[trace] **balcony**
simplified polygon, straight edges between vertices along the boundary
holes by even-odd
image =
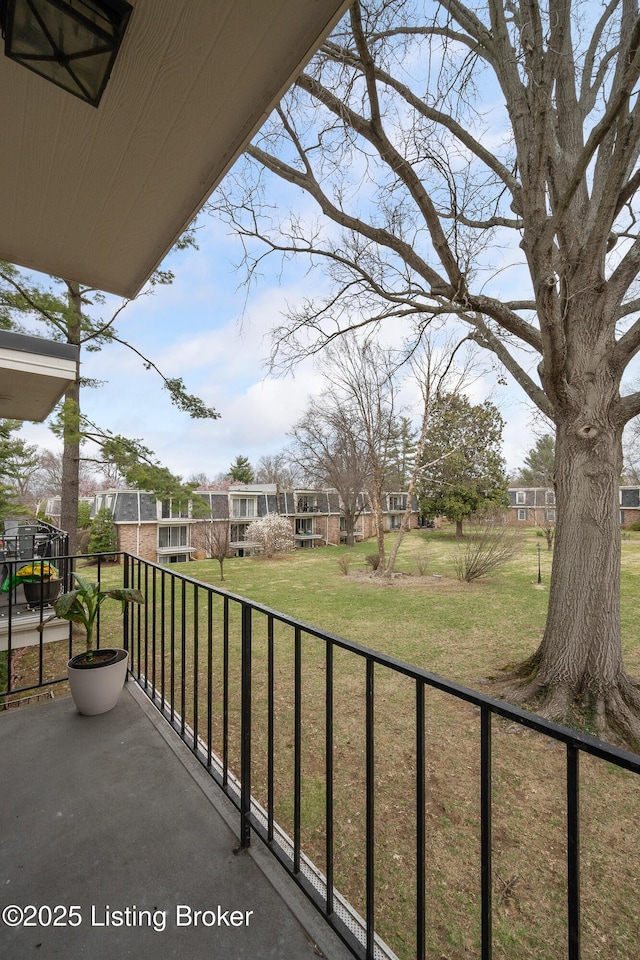
[[[6,711],[0,718],[0,753],[5,773],[0,790],[3,825],[0,858],[3,895],[0,906],[38,907],[34,927],[0,927],[1,955],[18,960],[36,955],[105,960],[128,956],[143,960],[174,956],[194,958],[313,960],[319,955],[346,960],[349,954],[278,865],[259,846],[248,854],[239,849],[234,809],[134,683],[127,684],[117,708],[103,717],[81,718],[66,696],[24,709]]]
[[[97,578],[141,588],[145,604],[121,615],[116,605],[102,607],[101,645],[126,644],[130,654],[130,680],[116,709],[102,717],[80,718],[66,698],[0,713],[4,770],[0,810],[9,812],[0,847],[3,869],[1,906],[78,907],[83,923],[54,929],[45,908],[38,928],[0,928],[0,941],[14,958],[28,957],[38,942],[67,956],[162,955],[301,958],[322,954],[330,960],[423,960],[428,956],[465,957],[522,959],[529,944],[543,945],[548,960],[635,957],[639,917],[635,888],[637,846],[640,758],[255,603],[126,554],[121,565],[96,564]],[[66,657],[79,649],[76,638],[21,654],[19,671],[9,670],[13,699],[41,683],[56,691]],[[217,921],[217,909],[237,911],[237,930]],[[209,926],[184,923],[200,909]],[[106,921],[107,907],[122,925]],[[608,870],[620,871],[613,889]],[[241,920],[252,909],[257,920]]]
[[[68,537],[65,533],[47,522],[35,520],[5,520],[0,538],[0,652],[41,644],[40,625],[50,616],[52,599],[56,597],[68,575],[68,561],[64,558],[68,551]],[[51,623],[44,628],[47,642],[64,639],[69,632],[65,624]]]

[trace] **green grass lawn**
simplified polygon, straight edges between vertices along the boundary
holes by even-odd
[[[389,583],[372,576],[365,560],[373,544],[300,551],[285,557],[236,559],[225,562],[225,581],[220,584],[218,563],[204,561],[176,567],[182,572],[443,676],[483,690],[485,677],[533,652],[542,636],[547,604],[551,557],[541,541],[542,588],[538,584],[538,542],[533,530],[523,537],[519,555],[495,576],[469,585],[455,580],[454,561],[458,545],[447,531],[413,532],[402,545],[397,576]],[[506,960],[553,960],[564,955],[566,936],[564,750],[544,739],[497,721],[494,725],[494,956]],[[478,715],[476,710],[434,692],[427,695],[428,954],[444,960],[464,960],[478,955],[479,877]],[[583,959],[628,960],[635,956],[640,925],[636,894],[638,868],[636,856],[620,857],[620,849],[636,851],[640,843],[638,779],[586,758],[582,764]],[[410,909],[415,891],[413,849],[415,755],[412,722],[413,685],[400,677],[376,677],[376,881],[377,929],[402,959],[410,960],[416,948]],[[335,729],[336,884],[362,913],[364,909],[364,676],[361,664],[338,658]],[[322,869],[324,861],[323,647],[305,638],[303,666],[303,848]],[[293,648],[290,636],[283,630],[276,636],[276,820],[292,834],[292,691]],[[640,539],[623,539],[622,607],[624,648],[628,672],[640,674],[640,650],[634,618],[640,571]],[[265,649],[257,627],[254,637],[254,715],[258,731],[264,722]],[[254,792],[264,803],[266,772],[263,741],[257,732],[254,754]],[[237,760],[237,715],[230,718],[232,764]],[[348,576],[341,571],[340,557],[351,557]]]
[[[473,685],[473,680],[532,653],[541,638],[547,609],[551,556],[544,542],[532,532],[522,539],[521,554],[494,577],[468,584],[455,580],[454,559],[458,547],[451,533],[438,531],[413,532],[404,541],[396,568],[401,575],[389,583],[372,576],[364,558],[376,550],[374,544],[306,550],[271,559],[245,558],[226,560],[224,567],[225,582],[220,583],[218,562],[212,560],[172,566],[175,570],[214,584],[335,633],[453,679]],[[630,672],[640,672],[640,644],[636,627],[636,600],[640,585],[640,538],[623,540],[622,612],[624,649]],[[348,577],[341,573],[338,560],[345,556],[352,558]],[[539,542],[541,546],[542,590],[537,586]],[[426,558],[426,575],[418,573]]]

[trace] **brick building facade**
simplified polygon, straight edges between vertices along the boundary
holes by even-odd
[[[281,490],[275,485],[237,485],[226,491],[197,490],[189,505],[157,500],[153,495],[140,491],[124,489],[102,491],[95,498],[92,515],[105,508],[111,511],[117,530],[119,548],[155,562],[170,563],[211,556],[213,542],[219,537],[227,546],[228,556],[243,556],[254,552],[257,545],[247,540],[247,530],[252,520],[271,514],[278,514],[289,519],[297,549],[342,543],[346,538],[346,527],[338,493],[332,490]],[[383,520],[386,532],[399,528],[407,504],[407,493],[385,494]],[[355,525],[356,540],[368,539],[376,535],[374,518],[363,494],[360,514]],[[411,515],[411,528],[419,526],[418,504],[414,497]]]

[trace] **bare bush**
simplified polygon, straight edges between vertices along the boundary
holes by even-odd
[[[430,559],[428,552],[425,551],[416,557],[416,565],[420,576],[425,576],[429,565]]]
[[[487,523],[480,531],[467,537],[464,543],[460,545],[454,563],[457,578],[461,581],[471,582],[475,580],[492,574],[515,557],[519,550],[520,540],[517,533],[504,526],[498,526],[493,523]]]
[[[338,558],[338,565],[340,570],[343,575],[347,576],[349,572],[349,568],[351,563],[351,556],[344,555]]]

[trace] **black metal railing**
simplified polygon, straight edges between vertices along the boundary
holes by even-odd
[[[637,924],[633,851],[637,846],[640,757],[235,595],[124,553],[118,566],[97,555],[86,574],[107,584],[140,587],[145,604],[127,607],[122,619],[116,604],[105,606],[98,628],[97,645],[126,645],[130,655],[130,674],[238,809],[240,842],[246,848],[257,835],[283,865],[359,960],[418,960],[441,955],[490,957],[498,940],[500,956],[529,956],[526,935],[546,947],[535,955],[555,960],[599,955],[602,943],[611,942],[610,915],[618,909]],[[30,678],[0,686],[0,695],[55,685],[66,679],[66,661],[77,649],[70,630],[64,642],[48,643],[40,634]],[[622,930],[631,945],[610,956],[634,957],[638,937]],[[61,557],[67,564],[67,577],[89,558]],[[612,882],[603,866],[607,855],[616,864]],[[527,889],[520,905],[514,896],[519,881]],[[8,664],[18,648],[9,635]],[[611,838],[622,832],[625,842],[618,850]],[[529,927],[518,941],[514,926]],[[618,875],[628,859],[628,878]]]
[[[50,688],[67,681],[66,661],[82,649],[82,639],[73,639],[71,625],[58,621],[58,630],[54,632],[54,624],[45,625],[53,613],[53,602],[59,594],[72,588],[74,571],[88,565],[86,575],[100,583],[105,568],[113,571],[112,554],[97,554],[90,557],[68,555],[68,536],[47,523],[39,522],[40,532],[35,555],[29,556],[30,550],[23,550],[19,557],[3,554],[0,558],[0,708],[9,704],[11,697],[44,687]],[[119,617],[114,639],[118,646],[122,645],[122,623]],[[62,632],[66,638],[62,643],[51,640],[52,635],[57,638]],[[116,575],[122,577],[124,568],[116,565]],[[109,586],[115,585],[112,571]],[[99,632],[96,645],[101,645]]]
[[[564,779],[562,822],[553,824],[564,850],[564,867],[553,866],[543,843],[539,854],[549,869],[549,887],[563,886],[562,943],[544,955],[580,960],[581,952],[581,758],[603,762],[588,778],[604,776],[609,769],[640,774],[640,756],[627,752],[245,599],[126,554],[124,584],[141,588],[146,604],[127,612],[125,629],[133,677],[238,808],[241,845],[247,846],[256,834],[284,866],[358,958],[406,957],[421,960],[434,953],[433,936],[440,920],[439,907],[433,907],[434,888],[443,886],[432,860],[460,858],[478,890],[468,894],[469,917],[477,926],[464,953],[490,960],[497,927],[494,915],[495,797],[501,792],[501,814],[515,810],[518,790],[508,790],[514,767],[510,748],[520,749],[524,772],[540,758],[542,777],[552,757],[555,777]],[[445,816],[434,817],[439,795],[429,778],[445,787],[448,780],[432,772],[437,761],[455,770],[455,795]],[[455,769],[457,748],[466,739],[472,746],[464,769]],[[524,801],[523,837],[541,814]],[[506,879],[500,892],[500,908],[518,877]],[[527,731],[537,737],[521,746],[513,731]],[[563,765],[548,747],[561,746],[566,755]],[[388,797],[393,777],[401,784],[391,804]],[[456,892],[446,883],[443,904]],[[451,726],[453,749],[445,747]],[[496,765],[496,734],[500,748]]]

